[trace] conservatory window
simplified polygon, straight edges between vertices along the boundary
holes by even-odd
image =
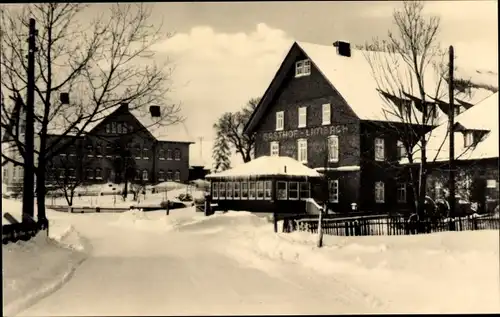
[[[301,199],[305,199],[310,198],[310,183],[306,182],[301,182],[300,185],[300,197]]]
[[[376,182],[375,185],[375,199],[376,203],[384,203],[385,201],[385,187],[383,182]]]
[[[407,199],[406,192],[406,183],[399,183],[397,189],[397,199],[398,203],[406,203]]]
[[[213,199],[218,199],[218,182],[213,182],[212,185],[212,195]]]
[[[276,184],[276,196],[278,200],[287,200],[287,182],[282,181],[278,181]]]
[[[263,181],[259,181],[256,183],[257,189],[257,199],[262,200],[264,199],[264,183]]]
[[[272,196],[272,181],[265,181],[264,184],[264,188],[265,194],[264,198],[267,200],[270,200]]]
[[[226,195],[225,191],[226,187],[225,183],[224,182],[220,182],[219,185],[219,199],[225,199]]]
[[[232,199],[233,197],[233,183],[231,182],[227,182],[226,185],[226,198],[228,199]]]
[[[241,182],[241,199],[248,199],[248,182]]]
[[[234,199],[240,199],[241,195],[240,188],[240,182],[235,182],[233,183],[234,193]]]
[[[329,201],[333,203],[338,203],[339,201],[339,181],[337,180],[329,180]]]
[[[254,182],[249,182],[249,199],[256,199],[256,183]]]
[[[289,182],[288,185],[288,196],[290,200],[298,200],[299,198],[299,183],[297,182]]]

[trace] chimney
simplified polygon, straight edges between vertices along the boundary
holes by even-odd
[[[159,117],[161,116],[160,107],[156,105],[157,106],[150,106],[150,113],[152,117]]]
[[[350,43],[348,42],[341,41],[337,41],[333,43],[333,46],[337,48],[337,52],[340,56],[351,57],[351,52]]]
[[[122,102],[120,105],[119,109],[126,110],[130,109],[128,107],[129,104],[125,102]]]

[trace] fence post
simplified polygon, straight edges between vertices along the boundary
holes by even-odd
[[[273,213],[273,217],[274,231],[276,234],[278,231],[278,227],[277,214],[275,213]]]

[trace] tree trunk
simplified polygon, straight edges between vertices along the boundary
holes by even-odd
[[[320,209],[318,224],[318,236],[317,247],[320,248],[323,246],[323,232],[322,228],[323,214],[323,210]],[[326,211],[327,206],[325,203],[324,208]]]
[[[128,194],[128,180],[125,176],[124,185],[124,187],[122,195],[124,200],[125,201],[126,201]]]
[[[36,183],[37,205],[37,217],[38,221],[41,221],[46,220],[45,205],[45,175],[44,171],[41,167],[38,174],[36,178],[37,179]],[[41,160],[40,161],[39,159],[39,163],[46,163]],[[37,166],[46,166],[44,165],[40,165],[40,164]]]

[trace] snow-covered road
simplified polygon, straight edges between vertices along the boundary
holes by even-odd
[[[116,226],[113,222],[99,221],[81,216],[73,225],[92,245],[91,255],[76,271],[72,279],[60,289],[21,313],[20,316],[121,315],[265,314],[294,314],[373,313],[381,310],[374,300],[334,280],[325,285],[324,278],[310,274],[293,264],[282,263],[262,269],[247,266],[225,255],[225,235],[213,231],[141,230],[138,222],[135,230],[124,225]]]

